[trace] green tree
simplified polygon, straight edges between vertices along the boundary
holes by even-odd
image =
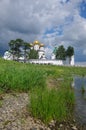
[[[33,49],[31,49],[29,53],[29,59],[38,59],[39,55],[38,57],[38,51],[37,51]]]
[[[8,44],[10,49],[10,52],[13,56],[13,61],[15,59],[16,49],[15,44],[15,40],[11,40]]]
[[[13,56],[13,60],[16,60],[18,61],[20,54],[21,51],[20,46],[21,48],[24,42],[22,39],[15,39],[17,40],[12,40],[8,43],[10,48],[10,51]],[[16,59],[16,58],[17,58],[18,59]]]
[[[28,56],[28,52],[30,49],[30,43],[24,42],[23,44],[24,56],[24,62],[26,62]]]
[[[20,56],[22,55],[20,54],[21,52],[20,46],[21,48],[24,42],[22,39],[16,39],[15,42],[15,48],[17,60],[18,61]]]
[[[63,60],[65,60],[66,56],[66,51],[63,45],[59,46],[56,50],[56,59]]]
[[[66,56],[69,57],[69,65],[71,61],[71,56],[75,55],[74,54],[74,48],[70,46],[69,45],[66,51]]]

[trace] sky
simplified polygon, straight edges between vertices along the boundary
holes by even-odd
[[[75,53],[75,61],[78,62],[82,61],[86,61],[86,0],[0,0],[0,54],[3,54],[8,48],[8,44],[10,40],[14,40],[18,38],[20,38],[28,42],[32,42],[36,40],[38,40],[45,45],[45,51],[47,56],[50,56],[55,46],[63,45],[66,49],[69,45],[70,46],[74,47]]]

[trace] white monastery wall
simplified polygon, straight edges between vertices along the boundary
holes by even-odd
[[[39,59],[41,60],[35,59],[37,60],[33,59],[28,61],[29,63],[40,64],[45,64],[58,65],[64,65],[64,62],[61,60],[48,60],[44,59],[46,60],[43,60]]]

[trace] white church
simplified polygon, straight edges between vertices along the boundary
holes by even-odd
[[[45,49],[44,44],[43,44],[36,40],[37,41],[35,41],[32,43],[30,43],[31,49],[35,49],[34,50],[38,51],[38,59],[30,59],[26,62],[29,63],[40,64],[44,64],[59,65],[68,65],[74,66],[74,54],[71,58],[70,65],[69,62],[70,59],[67,57],[66,60],[57,60],[55,57],[54,51],[51,55],[51,59],[47,59],[45,55]],[[13,55],[8,51],[7,50],[4,54],[3,58],[6,60],[13,60]],[[24,61],[24,56],[20,57],[19,58],[20,63],[22,61]]]
[[[35,41],[29,45],[32,47],[30,48],[35,50],[38,51],[39,60],[40,59],[46,59],[45,54],[44,44],[43,44],[36,40],[37,41]]]

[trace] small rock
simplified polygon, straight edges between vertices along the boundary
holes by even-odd
[[[74,118],[73,120],[74,124],[76,122]]]
[[[55,121],[53,120],[48,124],[51,126],[55,126]]]
[[[71,127],[74,127],[74,124],[70,124]]]
[[[36,130],[38,129],[34,127],[29,130]]]
[[[74,127],[73,125],[72,130],[78,130],[75,125]]]
[[[63,124],[60,124],[59,127],[63,127]]]

